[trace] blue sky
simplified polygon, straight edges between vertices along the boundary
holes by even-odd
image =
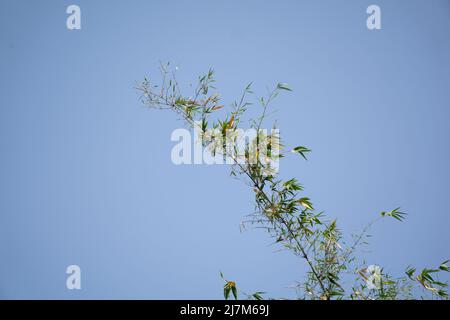
[[[265,233],[255,229],[240,233],[239,223],[252,209],[252,192],[244,184],[229,178],[227,166],[174,166],[170,160],[171,132],[182,125],[173,114],[148,110],[140,104],[134,86],[146,76],[156,77],[159,61],[170,61],[179,67],[180,82],[194,82],[197,76],[213,66],[224,101],[233,102],[247,83],[254,80],[254,90],[264,95],[266,87],[286,81],[295,92],[281,96],[276,103],[276,115],[283,139],[293,145],[306,145],[313,150],[308,163],[294,158],[281,161],[280,170],[283,177],[297,176],[317,207],[336,219],[346,234],[356,233],[383,210],[401,206],[409,215],[405,223],[387,220],[375,225],[370,251],[364,253],[367,263],[381,265],[393,275],[401,275],[406,265],[433,266],[449,258],[449,218],[447,206],[450,154],[449,150],[450,6],[447,0],[421,1],[170,1],[0,1],[0,82],[2,90],[0,97],[0,298],[121,298],[130,299],[199,298],[220,299],[223,293],[219,270],[246,291],[268,291],[272,297],[295,297],[290,286],[304,275],[306,265],[287,252],[278,252]],[[77,263],[82,269],[82,290],[66,290],[66,266]],[[381,6],[382,30],[369,31],[366,26],[366,9],[371,3]],[[71,4],[79,4],[82,14],[82,30],[66,29],[66,8]]]

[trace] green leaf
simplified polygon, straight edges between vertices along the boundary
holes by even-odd
[[[277,89],[282,90],[292,91],[289,87],[287,83],[278,83],[277,88]]]
[[[298,146],[294,148],[293,147],[292,152],[300,154],[306,161],[307,159],[305,153],[311,152],[311,150],[303,146]]]
[[[251,296],[256,300],[263,300],[262,294],[265,294],[265,292],[256,292]]]
[[[448,261],[444,261],[439,267],[440,270],[450,272],[450,270],[448,266],[446,265],[450,260],[446,260]]]
[[[298,203],[301,205],[306,208],[310,210],[314,210],[313,206],[309,198],[305,197],[300,199],[299,198]]]
[[[416,268],[410,267],[409,266],[405,272],[410,279],[411,279],[416,271]]]
[[[246,86],[245,91],[245,92],[249,93],[253,93],[251,89],[251,87],[253,83],[254,82],[251,82]]]
[[[294,178],[287,181],[283,184],[286,190],[296,191],[297,190],[302,190],[302,188],[300,184],[298,183],[297,179]]]
[[[343,296],[344,294],[344,292],[338,291],[331,291],[330,294],[331,298],[333,296]]]
[[[232,286],[231,288],[233,295],[235,299],[236,301],[238,297],[237,288],[235,286]]]
[[[444,298],[448,298],[448,295],[446,291],[442,289],[441,289],[439,290],[438,290],[437,294],[442,297]]]
[[[224,286],[224,296],[226,300],[228,300],[230,293],[231,291],[236,300],[237,298],[237,291],[235,282],[231,281],[227,281],[225,285]]]
[[[224,288],[224,296],[225,300],[228,300],[229,298],[229,296],[231,288],[229,286],[225,285]]]
[[[433,284],[441,287],[447,287],[448,285],[449,284],[438,281],[434,281]]]
[[[400,210],[400,207],[399,207],[393,210],[388,212],[382,211],[381,214],[382,217],[389,216],[394,218],[400,221],[402,221],[405,219],[406,213],[398,211]]]
[[[427,268],[423,269],[422,274],[427,274],[439,272],[439,270],[434,269],[430,269]]]

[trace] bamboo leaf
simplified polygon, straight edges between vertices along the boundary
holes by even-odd
[[[277,89],[281,90],[292,91],[289,87],[287,83],[278,83],[277,88]]]
[[[306,161],[307,159],[307,158],[305,154],[309,152],[311,152],[311,150],[303,146],[298,146],[294,148],[293,147],[292,152],[300,154]]]

